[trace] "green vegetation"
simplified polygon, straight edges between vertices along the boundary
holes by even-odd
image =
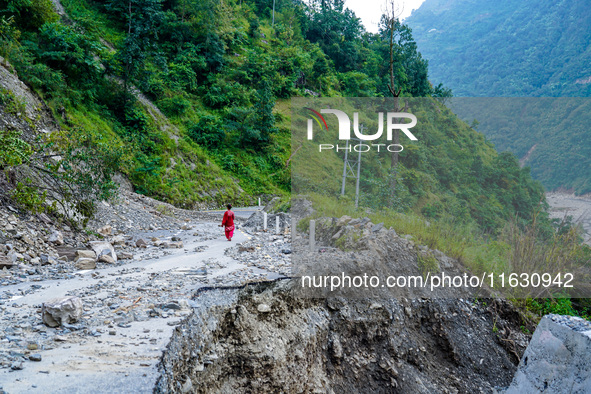
[[[554,96],[587,97],[591,95],[590,73],[588,65],[591,61],[591,49],[588,44],[588,32],[591,25],[591,11],[586,0],[559,1],[545,0],[526,0],[518,2],[492,2],[484,0],[467,1],[463,0],[428,0],[405,21],[412,29],[420,50],[429,61],[431,79],[438,82],[443,82],[453,90],[455,96],[479,96],[486,97],[509,96]]]
[[[293,142],[294,158],[292,171],[294,191],[311,200],[316,211],[314,217],[368,216],[373,223],[383,223],[400,234],[412,235],[414,242],[439,250],[461,262],[474,274],[549,273],[554,277],[559,273],[570,272],[575,276],[575,290],[568,293],[556,288],[517,288],[504,294],[519,299],[533,294],[537,297],[574,298],[584,295],[588,280],[587,268],[591,262],[591,249],[583,245],[577,230],[564,223],[549,221],[543,188],[532,179],[528,168],[522,168],[512,153],[497,153],[481,134],[458,119],[456,115],[434,98],[417,99],[405,98],[412,111],[420,121],[412,130],[418,141],[400,138],[404,148],[395,171],[391,171],[389,154],[369,152],[362,155],[359,208],[353,206],[355,186],[352,180],[347,183],[345,196],[339,197],[343,164],[342,153],[331,150],[318,153],[318,144],[335,144],[330,133],[317,132],[310,143],[297,133]],[[360,105],[358,99],[306,99],[306,105],[315,108],[339,108],[350,114],[355,104],[362,108],[358,117],[371,130],[376,130],[375,109],[367,99]],[[429,257],[420,255],[418,264],[423,273],[437,269]],[[307,113],[294,111],[293,119],[296,129],[304,131]],[[335,117],[326,116],[329,131],[337,128]],[[394,197],[390,194],[392,176],[396,178],[396,193]],[[336,247],[348,244],[345,239],[338,239]],[[302,221],[297,227],[305,232],[307,224]],[[379,106],[381,100],[372,100]]]
[[[20,168],[31,169],[49,177],[35,180],[22,171],[13,196],[32,211],[46,199],[73,206],[86,216],[92,213],[92,201],[107,197],[114,190],[110,175],[117,170],[127,175],[137,192],[183,207],[252,203],[257,195],[289,196],[291,190],[307,193],[321,208],[322,214],[336,216],[352,211],[352,193],[337,201],[339,185],[334,176],[342,171],[342,152],[317,159],[302,140],[291,148],[291,122],[303,122],[299,113],[292,119],[289,106],[291,97],[390,97],[389,40],[392,35],[394,90],[400,90],[401,102],[409,101],[413,112],[423,120],[415,129],[420,141],[406,144],[396,167],[378,155],[369,155],[363,167],[361,206],[371,210],[370,218],[457,258],[472,269],[505,272],[517,261],[526,267],[532,256],[545,258],[542,262],[552,264],[563,259],[543,245],[562,245],[563,240],[546,216],[543,189],[510,153],[497,154],[489,142],[440,103],[451,94],[447,88],[429,84],[427,66],[407,26],[396,21],[391,32],[384,18],[379,34],[368,34],[353,13],[339,0],[306,3],[295,0],[276,0],[274,24],[271,18],[270,3],[257,0],[61,0],[69,16],[61,19],[52,10],[50,0],[0,1],[0,55],[9,61],[26,83],[44,99],[62,128],[48,139],[33,143],[20,134],[2,130],[1,142],[10,148],[0,158],[5,175]],[[24,105],[6,91],[0,97],[4,113],[20,114]],[[570,263],[574,255],[579,261],[589,261],[584,251],[559,247]],[[519,261],[513,258],[520,241],[531,246]],[[45,159],[43,152],[59,153],[61,160]],[[527,229],[535,223],[535,235],[530,237]],[[316,142],[330,140],[324,135],[319,135]],[[307,165],[296,171],[296,161]],[[434,268],[427,257],[425,269]],[[376,120],[364,119],[373,128]],[[63,186],[75,184],[74,192]],[[428,99],[411,101],[420,95]]]
[[[555,101],[545,98],[534,100],[517,99],[513,100],[487,99],[462,102],[471,107],[460,116],[469,123],[475,119],[480,123],[479,130],[487,136],[500,151],[510,150],[531,167],[533,177],[541,182],[548,190],[565,189],[580,194],[591,193],[589,174],[591,151],[588,135],[589,113],[589,101],[575,98],[591,96],[591,50],[588,31],[591,25],[591,10],[586,0],[565,1],[529,0],[517,2],[503,2],[452,0],[428,0],[405,21],[413,28],[413,34],[422,53],[429,61],[429,72],[433,81],[443,82],[452,89],[455,96],[484,97],[512,96],[521,97],[574,97]]]
[[[9,60],[21,77],[47,101],[65,130],[79,129],[89,133],[98,133],[124,149],[119,170],[130,178],[137,192],[147,194],[183,207],[192,207],[199,203],[218,204],[231,200],[238,204],[252,202],[255,195],[288,195],[290,188],[289,145],[290,131],[288,100],[292,96],[321,95],[386,96],[389,72],[385,59],[389,57],[388,34],[385,26],[378,35],[365,32],[358,18],[338,0],[309,5],[291,0],[277,0],[274,25],[267,4],[259,1],[113,0],[102,2],[90,0],[62,0],[69,19],[62,20],[51,10],[50,1],[36,2],[21,0],[17,2],[0,2],[1,33],[0,54]],[[427,65],[418,52],[408,27],[396,22],[394,36],[395,74],[398,88],[406,95],[441,95],[441,86],[434,90],[427,80]],[[159,111],[137,96],[138,90],[155,103]],[[34,15],[25,21],[23,14]]]
[[[387,208],[397,212],[413,212],[430,220],[452,221],[460,225],[478,228],[486,234],[497,235],[507,222],[513,220],[526,227],[537,213],[544,218],[545,230],[548,234],[552,232],[545,210],[546,206],[543,187],[531,178],[528,169],[521,169],[515,156],[509,153],[498,154],[482,135],[468,126],[447,108],[434,98],[404,98],[414,115],[420,120],[412,130],[419,140],[414,142],[401,135],[401,142],[404,147],[394,173],[391,168],[390,153],[374,151],[362,154],[360,189],[360,206],[377,210]],[[335,196],[340,192],[343,152],[328,151],[318,154],[318,143],[335,143],[329,133],[317,133],[313,143],[303,140],[304,133],[294,134],[293,151],[301,147],[293,157],[293,190],[297,193],[316,193]],[[367,99],[361,105],[360,118],[370,130],[377,130],[376,107],[391,105],[379,99]],[[305,99],[306,106],[321,108],[328,106],[351,113],[358,100],[338,99]],[[295,113],[293,118],[294,128],[305,130],[306,113]],[[348,201],[353,201],[355,188],[352,182],[346,188]],[[328,128],[336,130],[336,118],[327,116]],[[391,179],[396,178],[396,195],[391,195]]]
[[[578,194],[591,193],[591,181],[589,169],[591,165],[591,146],[588,126],[591,122],[591,101],[586,98],[565,98],[455,98],[450,100],[451,108],[463,119],[470,122],[476,119],[478,129],[491,139],[499,150],[508,150],[520,157],[523,163],[531,168],[532,176],[541,181],[547,190],[564,189],[571,190]]]

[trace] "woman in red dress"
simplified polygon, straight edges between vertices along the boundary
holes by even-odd
[[[223,218],[222,223],[219,227],[225,227],[225,235],[228,241],[231,241],[234,231],[235,227],[234,226],[234,212],[231,211],[232,206],[233,205],[229,204],[227,206],[227,210],[224,214]]]

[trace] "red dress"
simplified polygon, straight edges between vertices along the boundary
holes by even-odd
[[[234,223],[234,213],[230,210],[229,210],[225,212],[223,217],[222,224],[225,228],[225,234],[227,239],[230,240],[233,236],[234,228],[235,230]]]

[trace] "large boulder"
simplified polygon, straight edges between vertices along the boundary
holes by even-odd
[[[529,344],[520,361],[518,369],[506,394],[529,394],[545,392],[552,393],[591,393],[591,360],[589,356],[591,352],[591,323],[578,317],[555,315],[545,315],[537,327]]]
[[[81,258],[85,258],[96,259],[97,256],[94,250],[78,250],[75,252],[75,256],[77,259]]]
[[[83,305],[80,298],[71,296],[71,297],[58,298],[52,299],[42,305],[42,319],[45,324],[50,327],[57,327],[64,324],[74,323],[80,319],[83,311]]]
[[[111,256],[110,257],[116,262],[117,260],[117,256],[115,252],[114,248],[109,242],[99,241],[91,241],[90,244],[91,248],[93,249],[96,254],[97,258],[101,259],[100,258],[101,256],[106,254]]]
[[[48,241],[56,245],[63,245],[64,243],[63,237],[62,233],[56,230],[52,232],[48,239]]]
[[[90,258],[79,258],[75,263],[74,265],[76,269],[81,270],[85,270],[96,269],[96,259]]]
[[[0,255],[0,269],[7,268],[7,269],[12,268],[12,267],[14,264],[14,262],[8,257],[4,255]]]

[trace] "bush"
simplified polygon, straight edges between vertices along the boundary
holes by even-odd
[[[51,0],[13,0],[9,1],[0,1],[0,14],[5,15],[8,17],[12,16],[16,20],[16,24],[21,28],[25,30],[32,31],[36,30],[46,23],[57,21],[60,17],[55,13],[53,4]]]
[[[3,146],[0,150],[0,171],[8,167],[12,167],[20,165],[29,161],[33,152],[31,146],[26,142],[20,138],[20,132],[13,130],[4,130],[0,132],[0,146]]]
[[[179,95],[173,97],[164,99],[159,101],[159,107],[163,110],[166,115],[170,117],[175,116],[181,116],[185,114],[191,107],[191,102]]]
[[[224,140],[225,134],[221,120],[215,116],[207,115],[201,118],[198,123],[188,127],[188,136],[198,144],[210,148],[220,147]]]

